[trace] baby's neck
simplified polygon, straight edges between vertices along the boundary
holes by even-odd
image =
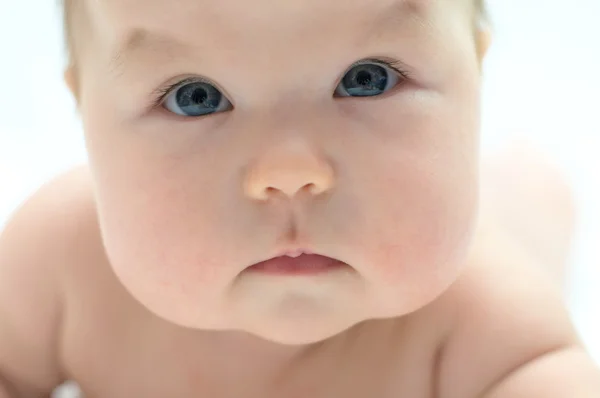
[[[272,363],[287,363],[305,355],[307,352],[314,351],[316,347],[324,344],[326,342],[304,345],[284,345],[262,339],[254,335],[245,332],[235,331],[217,331],[213,332],[208,332],[209,339],[221,355],[231,355],[237,357],[250,358],[250,363],[259,361],[266,360]]]
[[[279,391],[283,392],[293,389],[292,385],[301,384],[309,375],[320,369],[324,372],[332,369],[327,359],[336,357],[336,352],[341,351],[341,347],[349,345],[348,331],[327,340],[312,344],[302,345],[284,345],[264,340],[247,333],[230,331],[226,332],[203,332],[208,343],[203,352],[211,358],[205,358],[212,368],[207,370],[214,380],[233,380],[240,385],[246,386],[249,396],[253,396],[262,391]]]

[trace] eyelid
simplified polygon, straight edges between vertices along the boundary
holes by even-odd
[[[172,84],[158,88],[152,92],[152,98],[155,98],[154,102],[153,107],[157,107],[163,104],[168,95],[174,91],[186,85],[193,83],[200,83],[209,84],[214,86],[214,84],[208,80],[201,77],[198,76],[194,77],[190,77],[179,80]]]
[[[406,65],[400,61],[395,59],[384,57],[379,58],[377,57],[371,57],[356,62],[349,67],[344,73],[347,73],[353,68],[360,65],[367,64],[379,64],[387,67],[398,73],[401,77],[405,79],[410,78],[410,74]]]
[[[151,93],[151,97],[153,101],[150,108],[155,108],[161,106],[164,102],[169,94],[178,89],[188,84],[195,83],[200,83],[209,84],[219,88],[208,79],[198,76],[194,76],[178,80],[174,83],[158,88]],[[404,79],[410,78],[410,73],[406,70],[408,69],[405,64],[398,60],[386,57],[372,57],[368,58],[362,59],[352,64],[344,73],[344,75],[356,66],[369,63],[379,64],[387,67],[399,74]],[[338,82],[336,86],[340,83]]]
[[[352,98],[357,99],[372,98],[374,97],[353,97],[349,95],[344,95],[339,93],[340,87],[345,76],[354,68],[361,65],[370,64],[375,64],[390,70],[397,75],[398,82],[390,89],[377,97],[381,98],[386,97],[404,85],[407,81],[411,80],[412,74],[408,71],[409,69],[407,65],[397,59],[385,57],[371,57],[369,58],[365,58],[358,61],[349,66],[336,84],[334,91],[339,98]]]

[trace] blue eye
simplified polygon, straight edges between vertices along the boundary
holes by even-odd
[[[196,81],[185,84],[180,84],[178,88],[172,90],[165,99],[163,106],[169,111],[181,116],[192,117],[198,117],[220,112],[224,112],[229,110],[233,107],[230,102],[219,90],[209,83]]]
[[[395,87],[399,82],[401,73],[384,64],[365,62],[353,66],[346,74],[336,90],[336,95],[343,97],[370,97],[380,95]]]

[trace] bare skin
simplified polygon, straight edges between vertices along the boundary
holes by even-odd
[[[546,371],[563,371],[566,363],[577,368],[564,385],[572,388],[575,380],[592,382],[597,376],[589,365],[562,306],[559,290],[537,265],[544,256],[535,245],[523,245],[506,234],[518,225],[481,225],[469,258],[470,266],[458,282],[434,303],[404,318],[366,322],[324,342],[310,346],[282,347],[243,334],[193,331],[177,327],[150,314],[125,291],[110,270],[99,235],[88,171],[83,167],[61,177],[46,186],[18,211],[2,237],[2,259],[19,260],[20,268],[11,268],[9,262],[4,263],[3,303],[19,303],[1,308],[10,322],[2,327],[2,350],[3,358],[13,358],[2,366],[14,396],[45,396],[54,386],[67,379],[78,381],[87,398],[143,396],[147,397],[238,396],[290,397],[311,395],[317,397],[344,396],[425,397],[481,397],[491,382],[509,370],[517,358],[532,358],[563,346],[573,347],[563,360]],[[551,184],[514,192],[522,200],[523,208],[509,207],[485,194],[482,209],[497,209],[496,213],[481,216],[482,220],[517,211],[533,224],[545,227],[530,231],[547,244],[568,245],[560,222],[548,230],[542,219],[572,220],[574,211],[561,200],[552,203],[550,215],[529,206],[528,201],[535,196],[547,197],[550,192],[570,196],[561,178],[545,164],[527,156],[517,157],[508,151],[488,160],[482,180],[504,185],[507,181],[491,179],[502,163],[507,174],[513,165],[527,163],[535,168],[534,180],[554,180]],[[531,335],[510,352],[502,341],[515,343],[505,332],[523,332]],[[520,325],[518,321],[533,315],[521,302],[538,302],[535,312],[549,315],[536,317],[534,324]],[[502,358],[482,367],[491,350]],[[61,300],[49,300],[47,295],[60,289]],[[503,311],[506,305],[517,305],[510,314]],[[464,336],[478,335],[475,342]],[[542,341],[532,345],[530,339]],[[455,372],[459,363],[463,371]],[[34,268],[38,277],[31,277]]]
[[[526,251],[533,254],[561,287],[565,281],[566,265],[577,220],[577,212],[568,180],[549,158],[526,142],[515,142],[485,159],[483,166],[484,177],[481,184],[482,202],[482,213],[494,219],[491,223],[497,224],[499,229],[510,235],[511,239],[523,246]]]
[[[546,246],[566,247],[562,226],[540,223],[556,210],[570,220],[570,210],[559,201],[545,209],[530,204],[554,191],[565,193],[559,184],[511,188],[516,200],[508,203],[488,188],[504,185],[519,171],[490,163],[481,169],[478,160],[480,68],[486,45],[486,31],[476,31],[466,2],[365,0],[218,1],[168,0],[110,0],[75,3],[89,9],[78,21],[79,63],[65,74],[80,106],[90,163],[46,185],[17,212],[0,239],[0,387],[0,397],[43,397],[64,380],[76,380],[88,398],[231,397],[533,398],[596,398],[600,393],[600,375],[580,343],[564,305],[560,289],[545,266]],[[275,275],[253,271],[251,265],[297,248],[339,261],[343,266],[307,276]],[[508,215],[532,216],[526,238]],[[554,180],[543,165],[532,172],[531,181]],[[483,181],[481,215],[478,210],[479,181]]]

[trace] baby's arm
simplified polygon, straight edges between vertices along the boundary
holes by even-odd
[[[473,265],[462,280],[453,288],[457,314],[455,329],[444,348],[439,367],[439,398],[600,398],[600,370],[584,350],[563,303],[562,293],[542,266],[536,265],[534,258],[508,239],[503,239],[501,235],[487,231],[487,235],[480,234],[471,261]]]
[[[18,210],[0,235],[0,398],[25,397],[48,397],[54,388],[63,382],[59,364],[59,347],[62,304],[61,275],[66,259],[67,245],[75,233],[73,214],[73,204],[68,204],[74,177],[68,174],[45,186]]]

